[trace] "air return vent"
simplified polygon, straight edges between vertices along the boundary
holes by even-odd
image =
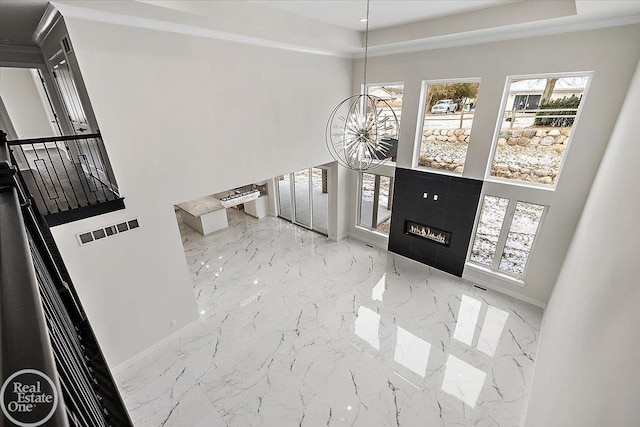
[[[105,238],[117,235],[140,227],[138,219],[132,219],[127,221],[126,221],[87,232],[78,234],[77,237],[80,244],[83,245]]]

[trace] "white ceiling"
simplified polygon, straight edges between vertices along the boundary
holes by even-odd
[[[48,1],[44,0],[36,1],[23,0],[19,1],[13,0],[0,0],[0,44],[5,45],[30,46],[33,45],[31,39],[35,29],[41,18],[46,8]]]
[[[514,3],[525,0],[466,0],[462,1],[446,0],[415,0],[411,1],[399,0],[370,0],[370,10],[369,29],[376,29],[399,25],[488,8],[509,3]],[[367,0],[297,0],[293,1],[271,0],[252,0],[251,2],[286,11],[296,15],[303,16],[345,28],[360,31],[364,30],[365,24],[359,20],[366,17]]]
[[[365,25],[359,21],[366,15],[366,0],[114,0],[106,1],[84,0],[52,0],[52,4],[65,16],[141,27],[155,30],[175,32],[287,49],[342,56],[361,55],[363,50],[362,32]],[[370,17],[369,54],[374,55],[478,43],[636,23],[640,22],[640,0],[371,0]],[[34,46],[31,37],[47,5],[47,0],[0,0],[0,48],[11,46]]]

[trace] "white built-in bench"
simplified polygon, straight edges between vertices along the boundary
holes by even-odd
[[[181,216],[184,222],[189,226],[204,235],[206,235],[228,226],[228,222],[226,209],[222,205],[219,199],[212,196],[208,196],[182,203],[177,205],[181,212]]]

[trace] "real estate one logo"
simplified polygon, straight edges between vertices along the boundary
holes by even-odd
[[[0,391],[0,405],[5,416],[16,425],[22,427],[34,427],[42,425],[52,417],[56,409],[58,401],[57,391],[54,383],[46,374],[34,369],[24,369],[14,373],[5,380]]]

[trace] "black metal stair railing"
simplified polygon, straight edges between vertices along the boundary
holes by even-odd
[[[33,205],[34,201],[12,163],[6,143],[0,143],[0,376],[3,382],[2,393],[3,409],[0,415],[0,425],[36,425],[46,418],[44,425],[57,427],[128,426],[132,424],[121,397],[75,291],[48,227]],[[16,394],[34,375],[42,384],[34,381],[34,389],[43,396],[57,396],[49,406],[41,401],[35,407],[20,403],[25,399]]]
[[[100,133],[79,135],[15,140],[6,141],[11,150],[12,158],[40,213],[44,215],[49,225],[53,226],[124,208],[123,198],[119,195],[117,185],[113,175]],[[6,134],[0,131],[0,138],[6,139]]]

